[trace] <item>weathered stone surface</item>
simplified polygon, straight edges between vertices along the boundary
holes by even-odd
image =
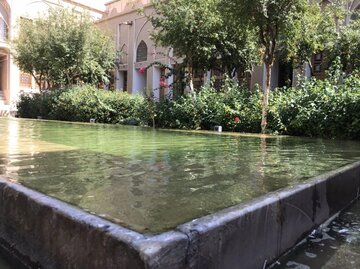
[[[164,268],[179,269],[186,267],[186,256],[188,245],[188,237],[184,234],[180,232],[172,231],[155,236],[151,236],[143,240],[138,240],[136,243],[141,254],[142,258],[147,264],[147,268],[156,269]]]
[[[143,235],[89,214],[67,204],[16,184],[0,179],[0,239],[8,243],[20,253],[29,257],[44,268],[56,269],[71,268],[87,269],[98,268],[114,269],[119,268],[177,269],[184,268],[217,268],[221,269],[232,268],[262,268],[294,245],[313,229],[339,211],[343,209],[359,196],[360,182],[360,162],[312,179],[302,184],[261,197],[255,200],[235,206],[179,226],[176,230],[156,235]]]
[[[306,183],[265,196],[248,203],[233,207],[179,226],[178,229],[188,235],[190,239],[190,246],[187,257],[188,268],[261,268],[292,247],[313,229],[325,221],[338,211],[343,209],[359,196],[360,178],[360,162],[353,164],[310,180]]]
[[[139,253],[135,248],[133,242],[143,237],[143,236],[81,211],[61,202],[19,186],[0,181],[0,237],[16,245],[16,249],[37,261],[45,268],[145,268],[145,264],[140,257]]]

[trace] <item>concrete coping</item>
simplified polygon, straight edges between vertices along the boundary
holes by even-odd
[[[180,225],[174,230],[155,235],[138,233],[88,213],[78,208],[15,183],[0,178],[0,239],[12,245],[15,250],[24,255],[30,257],[34,264],[39,264],[44,268],[164,268],[262,268],[299,242],[306,234],[359,197],[360,181],[360,161],[330,172],[310,179],[303,183],[262,196],[251,201],[230,207],[210,215]]]

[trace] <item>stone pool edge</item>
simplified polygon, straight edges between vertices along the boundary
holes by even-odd
[[[13,248],[40,264],[45,268],[152,268],[263,268],[296,244],[310,231],[325,221],[331,216],[347,207],[350,203],[359,197],[360,183],[360,161],[314,178],[304,183],[263,196],[251,201],[234,206],[178,226],[175,230],[156,235],[140,234],[100,218],[60,201],[17,184],[0,179],[0,239],[12,244]]]

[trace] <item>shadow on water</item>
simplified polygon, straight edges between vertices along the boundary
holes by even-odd
[[[346,211],[341,214],[335,220],[331,222],[329,226],[323,229],[322,233],[315,237],[310,236],[286,255],[270,268],[275,269],[356,269],[360,268],[360,201],[359,201]]]

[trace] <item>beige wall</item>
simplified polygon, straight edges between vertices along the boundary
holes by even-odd
[[[153,66],[147,69],[146,74],[141,74],[139,71],[140,68],[150,66],[155,60],[170,66],[170,58],[163,54],[169,50],[162,48],[156,48],[155,44],[150,38],[150,34],[153,29],[151,24],[144,15],[138,15],[137,8],[143,5],[145,14],[151,14],[153,10],[148,0],[138,1],[114,1],[109,4],[107,8],[108,15],[104,16],[97,24],[102,30],[110,32],[114,39],[117,50],[122,51],[120,72],[127,71],[127,92],[133,94],[146,92],[149,94],[151,90],[159,87],[160,83],[160,70],[159,66]],[[147,61],[136,62],[136,52],[139,45],[142,41],[146,43],[147,47]],[[117,88],[121,89],[124,78],[117,76]],[[153,93],[158,96],[158,90]]]
[[[120,73],[117,78],[117,88],[121,90],[124,79],[122,71],[127,71],[127,91],[133,94],[138,93],[142,93],[145,86],[147,94],[153,89],[158,89],[160,81],[160,68],[157,66],[153,66],[147,70],[147,74],[139,74],[139,68],[151,65],[154,61],[158,61],[164,64],[171,66],[173,57],[172,52],[169,48],[156,47],[150,38],[150,34],[153,29],[151,23],[147,21],[146,17],[138,14],[137,10],[140,6],[144,8],[144,13],[148,15],[155,13],[149,0],[125,0],[121,1],[112,1],[107,5],[106,14],[103,19],[97,22],[98,26],[105,31],[110,31],[110,34],[114,37],[114,41],[117,49],[123,53],[121,58]],[[251,87],[258,83],[261,88],[265,86],[265,74],[263,66],[258,66],[252,71]],[[136,63],[136,48],[142,40],[148,45],[148,60],[144,62]],[[276,87],[278,82],[278,64],[276,63],[273,69],[272,87]],[[172,78],[168,78],[167,84],[170,84]],[[156,90],[153,95],[158,96],[158,90]],[[212,76],[208,74],[209,79]]]

